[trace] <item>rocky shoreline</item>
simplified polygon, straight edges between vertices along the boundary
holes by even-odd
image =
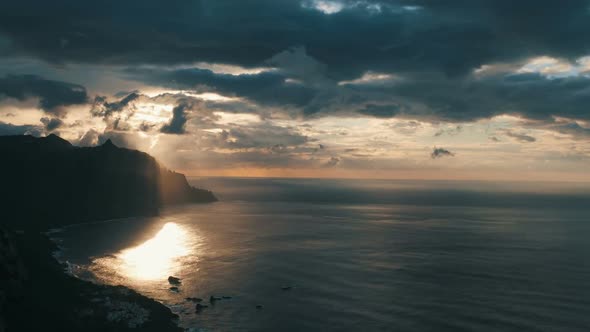
[[[130,289],[122,286],[99,285],[73,277],[64,272],[64,266],[56,261],[51,254],[58,249],[45,234],[34,232],[13,232],[2,228],[0,235],[1,268],[2,282],[0,300],[0,331],[184,331],[177,324],[178,318],[169,308]]]
[[[76,147],[55,135],[39,138],[28,136],[0,136],[0,153],[4,158],[0,166],[3,181],[0,190],[3,212],[0,228],[0,332],[23,331],[184,331],[177,324],[178,317],[169,308],[126,287],[101,285],[82,280],[64,272],[65,266],[57,261],[53,254],[58,249],[46,233],[50,228],[117,218],[158,215],[160,207],[164,205],[213,202],[217,200],[211,191],[190,187],[184,175],[164,168],[154,158],[143,152],[117,147],[109,141],[100,146],[87,148]]]

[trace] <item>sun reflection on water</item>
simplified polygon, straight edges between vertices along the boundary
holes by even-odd
[[[181,259],[190,254],[190,247],[188,243],[188,237],[185,229],[173,222],[168,222],[162,228],[154,237],[137,246],[125,249],[121,251],[113,256],[97,260],[94,263],[100,266],[107,267],[108,270],[115,271],[120,277],[143,281],[149,281],[164,280],[171,275],[177,274],[181,266]]]
[[[165,224],[161,230],[156,235],[139,246],[127,249],[118,254],[118,258],[122,260],[122,272],[129,277],[145,280],[149,280],[165,278],[171,273],[175,264],[175,260],[188,254],[188,249],[186,243],[186,235],[184,230],[175,223],[170,222]]]

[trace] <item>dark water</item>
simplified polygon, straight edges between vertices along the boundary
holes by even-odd
[[[214,190],[222,201],[217,204],[169,207],[157,218],[127,220],[72,227],[60,234],[64,258],[80,266],[76,271],[80,276],[110,283],[123,283],[172,307],[181,317],[181,325],[212,331],[589,331],[590,325],[590,191],[582,185],[553,185],[388,181],[208,179],[193,182]],[[209,295],[232,296],[197,314],[185,297],[195,296],[209,299]],[[168,291],[168,273],[184,278],[179,293]],[[125,254],[129,248],[141,248],[130,253]],[[138,264],[130,269],[129,260]]]

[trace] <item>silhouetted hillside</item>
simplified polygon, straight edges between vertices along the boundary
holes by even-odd
[[[184,330],[176,325],[178,316],[172,313],[170,309],[155,300],[150,299],[122,286],[99,285],[78,279],[62,272],[65,268],[50,255],[56,248],[44,234],[34,231],[17,234],[0,226],[0,331],[36,331],[85,332],[120,331],[179,332]]]
[[[162,204],[217,201],[210,191],[194,188],[188,185],[184,175],[163,169],[154,158],[143,152],[116,147],[110,140],[98,147],[82,148],[73,146],[69,142],[54,135],[42,138],[37,138],[30,136],[10,136],[0,137],[0,175],[3,180],[0,191],[3,209],[4,223],[25,228],[55,226],[78,222],[133,216],[155,215]]]

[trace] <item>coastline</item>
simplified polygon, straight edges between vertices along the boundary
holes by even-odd
[[[169,308],[126,287],[103,285],[80,279],[66,273],[63,264],[58,261],[58,245],[50,240],[52,233],[64,227],[81,224],[107,222],[116,219],[157,216],[161,207],[168,205],[216,202],[217,198],[211,191],[190,186],[183,174],[169,170],[158,163],[156,159],[144,152],[117,147],[109,139],[102,145],[94,147],[78,147],[55,135],[39,138],[27,135],[0,136],[0,149],[8,162],[0,165],[3,174],[7,175],[1,189],[4,207],[3,220],[0,224],[0,331],[130,331],[184,331],[177,323],[177,317]]]
[[[6,321],[0,323],[0,332],[4,327],[9,331],[14,330],[109,331],[185,331],[178,325],[178,317],[167,306],[123,286],[112,286],[93,283],[68,274],[61,263],[52,255],[59,247],[43,232],[30,231],[17,233],[1,228],[2,250],[8,254],[3,257],[3,274],[9,278],[4,278],[2,287],[3,291],[0,306]]]

